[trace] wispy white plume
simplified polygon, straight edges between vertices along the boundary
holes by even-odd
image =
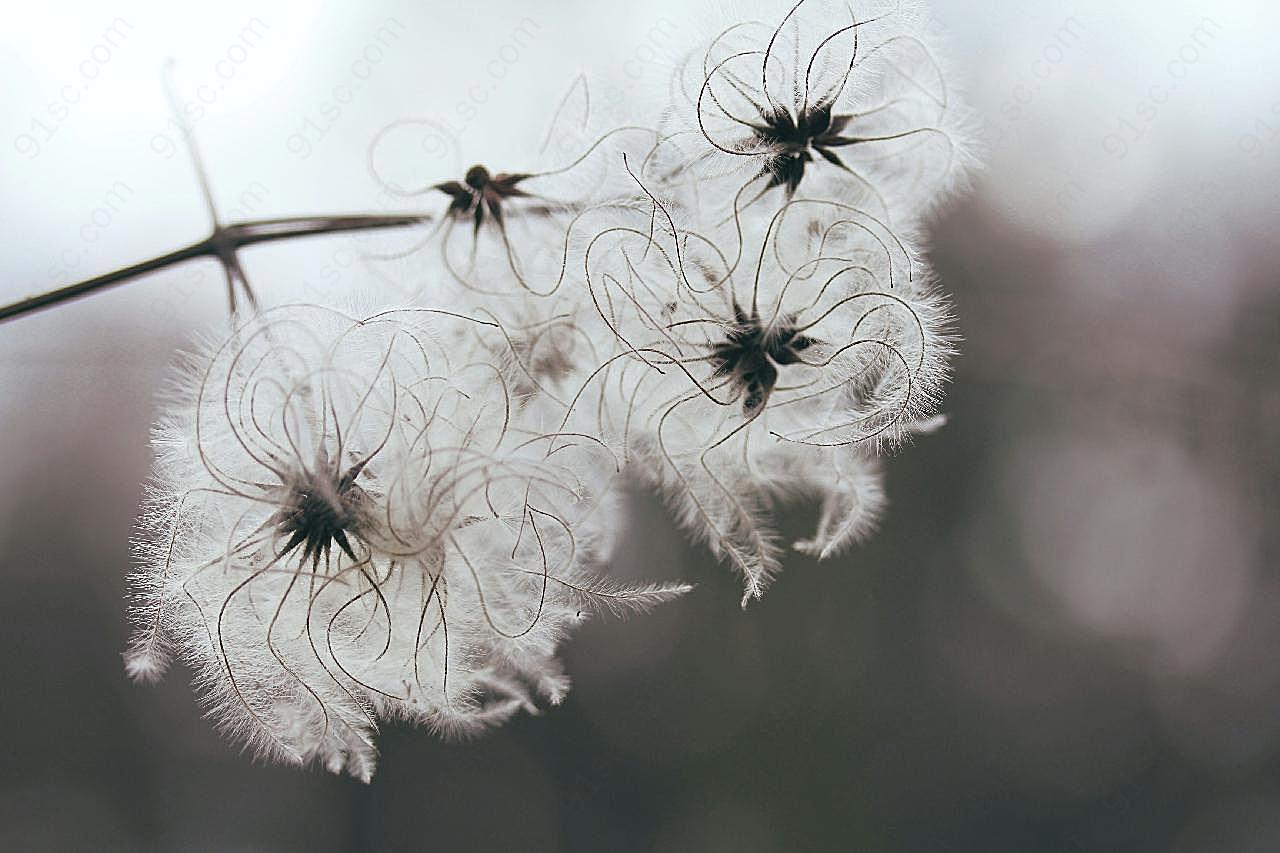
[[[261,755],[294,763],[313,761],[366,780],[373,774],[377,720],[401,717],[447,733],[475,730],[536,706],[536,697],[557,704],[569,686],[554,653],[562,637],[592,609],[613,614],[646,609],[687,589],[680,585],[617,586],[590,573],[596,543],[585,530],[596,501],[570,463],[577,446],[559,437],[532,433],[515,423],[509,389],[485,348],[497,327],[443,312],[424,310],[389,311],[358,319],[321,307],[299,305],[267,310],[189,357],[155,436],[156,466],[138,540],[138,630],[126,656],[129,672],[142,679],[158,677],[175,651],[194,669],[203,699],[222,730]]]

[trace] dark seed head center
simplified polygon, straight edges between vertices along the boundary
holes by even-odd
[[[829,162],[841,168],[846,168],[833,149],[854,143],[857,139],[841,136],[842,132],[853,116],[832,116],[832,105],[826,102],[808,106],[795,113],[782,106],[775,106],[770,110],[761,112],[760,121],[749,124],[754,137],[754,144],[768,147],[771,151],[766,158],[766,171],[772,176],[768,187],[785,186],[789,193],[794,193],[803,178],[807,164],[813,161],[815,152]]]
[[[466,173],[464,178],[466,185],[477,191],[483,190],[490,181],[491,175],[488,169],[482,165],[477,164],[469,168]]]
[[[351,559],[356,559],[350,537],[358,535],[361,526],[366,492],[354,482],[364,466],[361,462],[342,474],[335,465],[321,463],[315,470],[305,471],[286,484],[282,505],[273,518],[277,533],[286,540],[281,557],[301,547],[303,563],[311,562],[314,568],[323,556],[327,560],[334,544]]]
[[[780,367],[802,361],[799,353],[816,342],[798,329],[795,318],[778,319],[767,329],[755,309],[749,315],[735,304],[734,309],[736,323],[726,331],[724,340],[710,345],[711,353],[710,360],[715,376],[726,377],[743,394],[743,417],[751,418],[763,408],[776,384]]]

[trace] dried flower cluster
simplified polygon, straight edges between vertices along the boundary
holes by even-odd
[[[825,559],[866,535],[884,505],[879,454],[936,425],[951,346],[947,311],[915,242],[919,222],[967,171],[965,117],[914,12],[900,4],[837,5],[808,0],[715,32],[676,68],[670,98],[649,125],[590,132],[582,83],[561,103],[551,137],[566,161],[542,170],[502,171],[475,165],[459,178],[392,188],[438,202],[440,215],[409,248],[375,261],[422,284],[418,304],[358,317],[320,306],[282,306],[238,319],[225,339],[199,346],[184,365],[154,439],[157,460],[139,537],[137,633],[125,658],[136,678],[158,677],[175,654],[192,666],[206,702],[229,736],[272,758],[371,777],[378,719],[406,719],[446,732],[473,730],[562,697],[569,684],[556,658],[557,643],[586,614],[640,611],[686,591],[684,584],[623,586],[607,578],[619,484],[629,477],[662,491],[683,527],[744,578],[744,604],[760,595],[781,564],[782,548],[769,520],[775,501],[800,497],[820,505],[813,534],[793,548]],[[370,161],[380,181],[378,145],[401,121],[375,139]]]

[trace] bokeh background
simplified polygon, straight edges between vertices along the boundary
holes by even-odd
[[[890,510],[879,534],[846,558],[822,565],[795,556],[769,596],[742,613],[735,579],[675,536],[658,502],[639,494],[618,572],[697,580],[697,592],[645,619],[589,625],[564,651],[576,685],[564,707],[466,743],[441,743],[425,732],[389,727],[373,785],[251,763],[211,732],[178,669],[158,688],[132,686],[121,672],[128,540],[147,464],[154,395],[178,346],[226,310],[217,266],[196,262],[0,328],[0,850],[1159,851],[1201,853],[1280,850],[1280,452],[1280,63],[1275,46],[1280,10],[1271,2],[934,1],[935,17],[986,127],[988,171],[933,224],[934,258],[967,338],[948,401],[951,422],[889,465]],[[429,117],[442,128],[435,156],[494,163],[541,133],[557,100],[579,70],[589,74],[596,113],[619,121],[642,114],[674,51],[709,17],[700,2],[134,3],[10,3],[0,35],[6,109],[0,115],[0,300],[7,301],[160,253],[204,235],[206,217],[159,84],[162,60],[173,56],[222,209],[238,218],[386,209],[364,163],[372,135],[396,117]],[[331,298],[386,284],[366,275],[358,241],[334,238],[259,247],[244,254],[249,275],[266,299]]]

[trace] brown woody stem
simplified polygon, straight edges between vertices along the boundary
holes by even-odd
[[[0,307],[0,322],[46,308],[120,284],[139,276],[199,257],[209,257],[222,260],[234,254],[236,250],[254,244],[300,237],[416,225],[430,221],[431,216],[418,214],[384,215],[354,215],[294,217],[238,222],[217,226],[205,239],[160,256],[89,279],[37,295]]]

